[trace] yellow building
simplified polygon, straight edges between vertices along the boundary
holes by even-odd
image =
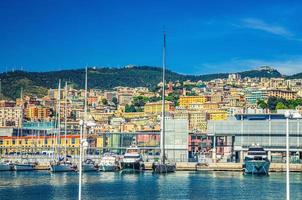
[[[0,137],[0,147],[41,147],[49,148],[61,146],[62,147],[79,147],[79,135],[68,135],[66,138],[66,142],[64,136],[59,137],[61,138],[61,139],[51,136],[39,136],[41,137],[36,136],[32,136],[12,137],[8,136]]]
[[[44,121],[49,119],[50,112],[50,108],[35,106],[31,106],[27,108],[26,107],[25,114],[26,118],[30,120],[30,121],[39,120]]]
[[[121,117],[124,117],[126,119],[138,118],[142,118],[147,116],[145,112],[124,112],[125,113],[121,113]]]
[[[207,120],[227,120],[228,116],[228,113],[226,111],[220,110],[210,110],[212,111],[207,111]]]
[[[289,90],[283,90],[271,89],[273,90],[268,90],[268,96],[271,97],[277,97],[282,98],[287,100],[291,100],[296,98],[297,96],[297,92]]]
[[[181,107],[188,108],[190,104],[203,103],[204,103],[208,101],[208,97],[204,96],[180,96],[179,101],[179,106]]]
[[[147,113],[161,113],[162,111],[162,103],[163,102],[160,101],[156,102],[146,103],[144,107],[144,112]],[[168,112],[172,111],[173,110],[173,106],[172,102],[168,101],[165,101],[165,111]]]

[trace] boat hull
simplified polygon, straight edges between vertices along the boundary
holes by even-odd
[[[116,165],[112,164],[104,164],[99,166],[99,171],[108,172],[113,172],[118,171],[118,167]]]
[[[125,172],[141,172],[145,170],[145,165],[143,163],[139,162],[122,162],[121,167],[122,165],[122,171]]]
[[[265,160],[252,160],[250,161],[245,161],[243,167],[245,175],[246,174],[257,174],[262,175],[260,174],[267,175],[268,175],[269,172],[270,162]]]
[[[51,165],[50,168],[51,172],[68,172],[75,171],[73,167],[71,165],[67,165],[61,164],[59,165]]]
[[[168,173],[175,172],[176,170],[176,165],[174,164],[168,163],[162,164],[164,163],[156,163],[152,166],[153,172],[158,173]]]
[[[31,171],[35,169],[35,166],[31,164],[15,164],[13,167],[14,170],[17,171]]]
[[[97,171],[97,168],[92,164],[83,164],[82,167],[83,172],[86,172]]]
[[[1,163],[0,166],[0,171],[11,171],[12,170],[12,166],[8,164],[5,164]]]

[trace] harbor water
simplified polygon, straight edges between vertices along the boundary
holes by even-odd
[[[124,199],[128,200],[139,199],[179,199],[232,200],[236,199],[255,200],[253,199],[262,200],[285,199],[285,173],[271,173],[270,176],[258,176],[244,175],[240,172],[207,172],[203,171],[195,172],[191,172],[179,171],[174,173],[163,175],[159,175],[148,171],[140,174],[122,174],[119,172],[109,172],[104,173],[100,172],[83,173],[83,187],[82,192],[84,200],[93,199],[102,199],[106,200],[115,199]],[[17,200],[21,199],[36,200],[47,200],[58,199],[62,200],[73,199],[77,199],[78,190],[78,174],[75,172],[53,174],[47,171],[33,171],[29,172],[0,172],[0,200],[6,200],[10,199]],[[291,199],[302,199],[302,173],[291,173]]]

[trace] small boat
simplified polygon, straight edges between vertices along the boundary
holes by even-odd
[[[55,162],[50,164],[50,171],[53,172],[68,172],[75,171],[75,167],[76,168],[72,163],[67,161],[63,162],[64,161],[58,161],[60,162]]]
[[[11,162],[6,161],[4,162],[0,162],[0,171],[9,171],[13,170],[13,164],[12,166]]]
[[[13,164],[13,170],[18,171],[30,171],[35,170],[36,163],[25,162],[23,163],[17,163]]]
[[[104,154],[99,164],[99,171],[107,172],[111,172],[118,171],[120,168],[119,161],[119,157],[117,155],[113,154]]]
[[[95,162],[90,159],[87,159],[83,162],[82,167],[83,172],[97,171],[98,169],[96,165],[95,166]]]
[[[157,162],[156,164],[156,162],[152,164],[152,168],[153,172],[158,173],[166,173],[175,172],[176,170],[176,164],[172,163],[161,163]]]
[[[260,174],[267,175],[268,175],[269,172],[270,162],[267,157],[266,150],[265,152],[264,148],[258,145],[251,145],[253,146],[249,147],[248,152],[244,159],[243,169],[245,174],[257,174],[262,175]]]
[[[138,147],[129,147],[131,148],[127,148],[121,163],[122,172],[141,172],[145,170],[145,167],[140,150]]]

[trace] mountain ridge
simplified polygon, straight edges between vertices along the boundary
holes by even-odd
[[[0,77],[2,85],[2,94],[9,99],[13,99],[20,96],[22,87],[25,95],[36,95],[39,97],[46,95],[49,88],[57,88],[59,78],[63,82],[67,82],[73,85],[74,88],[84,88],[85,69],[66,69],[66,70],[43,72],[31,72],[23,71],[5,72],[0,74]],[[161,80],[162,69],[158,67],[146,66],[126,66],[128,67],[117,68],[101,67],[103,68],[89,67],[88,82],[88,88],[111,89],[117,86],[121,86],[136,87],[141,86],[151,88],[156,86]],[[229,74],[235,74],[233,73],[222,73],[199,75],[186,75],[174,72],[170,70],[166,70],[166,81],[184,81],[188,80],[195,81],[207,81],[219,78],[227,78]],[[298,78],[302,78],[302,72],[291,76],[286,76],[281,74],[277,70],[267,66],[259,68],[240,72],[236,72],[243,78],[248,77],[254,78],[255,77],[265,77],[269,78],[276,77],[276,78],[281,77],[290,78],[294,77]]]

